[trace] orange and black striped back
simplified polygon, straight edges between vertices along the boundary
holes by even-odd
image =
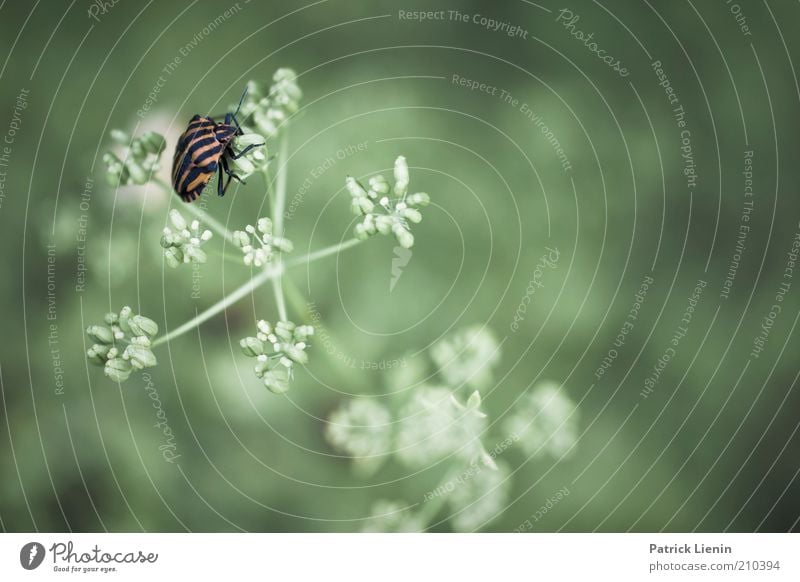
[[[172,183],[175,190],[185,202],[190,202],[198,198],[218,168],[219,160],[230,141],[236,133],[237,129],[231,125],[215,123],[212,118],[195,115],[191,120],[186,130],[181,136],[176,147],[172,171]]]

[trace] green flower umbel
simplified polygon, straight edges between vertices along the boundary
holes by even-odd
[[[104,319],[105,325],[92,325],[85,330],[94,343],[87,351],[87,358],[93,365],[104,366],[105,375],[117,382],[122,382],[128,379],[133,371],[155,366],[157,361],[150,348],[152,339],[158,332],[158,325],[151,319],[133,313],[130,307],[126,306],[118,313],[107,313]]]
[[[349,175],[346,180],[346,187],[352,198],[351,208],[354,214],[363,216],[363,220],[355,226],[355,236],[361,239],[365,239],[378,233],[386,235],[393,233],[401,247],[410,248],[414,245],[414,238],[410,231],[410,223],[418,223],[423,219],[419,208],[429,205],[430,200],[429,195],[423,192],[408,195],[409,175],[408,166],[404,156],[400,156],[395,160],[394,173],[394,184],[392,189],[383,175],[377,175],[370,178],[366,187]],[[395,197],[390,200],[389,193]]]
[[[293,249],[293,245],[287,238],[273,236],[273,222],[265,216],[257,220],[256,226],[247,225],[244,231],[234,231],[233,236],[236,245],[242,249],[244,264],[248,266],[252,265],[259,267],[266,265],[272,258],[276,252],[290,253]]]
[[[257,321],[258,332],[255,337],[247,337],[240,340],[240,345],[244,354],[257,360],[254,370],[256,375],[270,391],[280,394],[288,391],[294,364],[305,364],[309,360],[305,351],[308,346],[308,340],[314,333],[314,327],[307,325],[296,326],[292,321],[279,321],[274,327],[264,320]]]
[[[187,223],[178,210],[172,209],[169,214],[170,225],[164,228],[161,240],[161,246],[163,247],[165,260],[170,267],[176,268],[183,263],[205,263],[208,255],[200,248],[203,244],[212,238],[212,231],[202,228],[198,220]]]
[[[269,138],[276,137],[285,121],[299,109],[299,102],[302,97],[302,92],[297,82],[297,74],[290,68],[279,68],[273,76],[273,82],[266,93],[260,84],[254,81],[249,81],[247,95],[241,109],[242,114],[240,118],[244,125],[254,127],[258,133]]]
[[[112,185],[144,184],[150,181],[159,168],[160,157],[166,146],[166,140],[162,135],[151,131],[134,138],[120,130],[111,130],[111,136],[114,141],[126,147],[122,157],[110,152],[104,153],[103,160],[106,165],[106,179]]]

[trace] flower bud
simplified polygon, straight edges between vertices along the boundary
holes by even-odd
[[[368,232],[364,224],[357,224],[354,230],[355,237],[361,240],[366,240],[372,233]]]
[[[146,317],[139,315],[135,315],[128,322],[132,335],[139,336],[145,335],[151,337],[158,333],[158,325],[152,320]]]
[[[250,238],[246,232],[242,231],[234,231],[233,236],[234,242],[240,247],[244,247],[250,245]]]
[[[165,259],[168,265],[172,268],[176,268],[183,263],[184,259],[184,255],[180,248],[176,247],[170,247],[165,249],[164,254]]]
[[[129,361],[119,358],[114,358],[105,363],[104,374],[113,381],[119,382],[123,382],[129,378],[133,370],[133,366]]]
[[[131,143],[131,137],[125,132],[121,130],[117,129],[112,129],[110,132],[111,139],[119,144],[126,146]]]
[[[273,238],[273,244],[276,248],[282,252],[287,253],[292,252],[293,248],[293,243],[288,239],[280,237]]]
[[[124,306],[119,313],[118,321],[121,328],[127,331],[129,329],[127,326],[128,319],[132,316],[133,312],[130,306]]]
[[[361,185],[351,176],[347,176],[345,184],[348,191],[354,198],[362,198],[367,196],[367,193]]]
[[[249,357],[253,357],[258,356],[264,353],[264,347],[262,342],[257,337],[247,337],[240,340],[240,345],[244,354]]]
[[[406,208],[399,212],[400,216],[407,219],[411,222],[415,224],[421,222],[422,218],[422,214],[417,209],[413,208]]]
[[[87,327],[86,332],[93,341],[103,344],[111,344],[115,340],[111,329],[103,326],[95,325]]]
[[[157,363],[156,357],[149,348],[135,344],[131,344],[125,348],[123,355],[123,360],[129,360],[132,367],[136,369],[142,369],[155,366]]]
[[[378,194],[387,194],[389,191],[389,185],[387,181],[383,175],[377,175],[369,179],[369,185],[371,190]]]
[[[272,222],[268,217],[263,217],[258,219],[256,227],[261,233],[271,235],[272,233]]]
[[[367,214],[373,212],[375,206],[373,202],[368,198],[364,197],[365,198],[354,199],[354,205],[356,205],[359,211],[355,214]]]
[[[399,244],[404,248],[408,249],[412,247],[414,243],[414,238],[412,234],[404,227],[399,223],[395,223],[392,229]]]
[[[427,206],[430,202],[430,198],[428,194],[424,192],[420,192],[409,195],[406,199],[406,203],[410,206]]]
[[[300,340],[305,340],[314,335],[314,327],[310,325],[301,325],[296,328],[295,333],[295,337]]]
[[[138,164],[135,160],[129,158],[126,160],[125,167],[129,174],[129,181],[135,184],[139,184],[140,185],[146,183],[149,176],[148,172]]]
[[[375,218],[375,226],[378,232],[385,235],[390,233],[392,231],[395,221],[392,217],[385,215],[380,215]]]
[[[394,187],[394,192],[395,196],[403,196],[406,192],[409,182],[409,172],[407,163],[404,156],[398,156],[395,162],[394,169],[394,178],[395,182]]]
[[[144,150],[148,153],[156,155],[161,154],[166,147],[166,140],[160,133],[149,131],[143,134],[139,140]]]
[[[106,345],[95,344],[87,350],[87,357],[90,363],[97,365],[104,365],[106,361],[106,355],[110,347]]]
[[[275,372],[269,371],[263,375],[262,381],[267,389],[276,394],[285,394],[289,389],[288,381],[278,376]]]
[[[177,209],[172,209],[169,213],[169,219],[172,224],[176,230],[181,231],[187,228],[187,224],[185,220],[181,214]]]
[[[188,261],[194,263],[203,264],[207,262],[207,254],[198,246],[192,244],[184,245],[184,255]]]
[[[292,361],[299,364],[306,364],[308,361],[308,356],[304,350],[300,349],[295,346],[289,344],[284,347],[283,351],[286,356]]]

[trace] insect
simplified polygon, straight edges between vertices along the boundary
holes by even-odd
[[[232,141],[235,136],[244,134],[236,117],[248,90],[244,91],[235,113],[226,113],[224,122],[218,123],[211,117],[197,115],[193,116],[186,130],[181,136],[176,146],[172,171],[172,183],[175,190],[184,202],[190,203],[198,198],[215,173],[219,174],[217,193],[223,197],[232,179],[242,182],[241,178],[230,169],[227,157],[238,159],[252,149],[266,144],[251,144],[239,153],[233,152]],[[223,186],[224,175],[229,177]]]

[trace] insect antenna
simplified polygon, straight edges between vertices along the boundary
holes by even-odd
[[[227,119],[229,115],[235,122],[240,135],[241,133],[241,127],[238,121],[235,116],[239,113],[244,100],[248,92],[248,87],[246,86],[241,96],[236,109],[235,113],[227,113],[223,115]],[[208,116],[210,119],[215,120],[216,118],[223,117],[222,113]]]

